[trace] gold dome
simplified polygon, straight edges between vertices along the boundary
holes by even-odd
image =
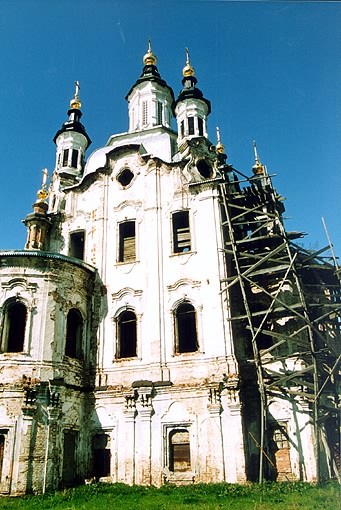
[[[40,202],[45,202],[49,195],[49,192],[45,189],[41,188],[37,193],[37,196]]]
[[[190,62],[188,48],[186,48],[186,65],[183,69],[183,76],[186,77],[190,76],[194,76],[195,74],[194,68],[190,65]]]
[[[73,109],[80,109],[81,107],[81,102],[79,99],[79,92],[80,86],[78,81],[75,81],[76,88],[74,97],[70,102],[70,108]]]
[[[152,53],[150,38],[148,41],[148,50],[146,54],[144,55],[143,59],[144,65],[155,65],[157,61],[157,60],[156,56]]]

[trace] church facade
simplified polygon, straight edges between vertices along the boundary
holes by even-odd
[[[94,150],[86,161],[85,154],[91,141],[82,122],[78,82],[65,123],[55,135],[56,163],[48,190],[45,177],[32,212],[26,216],[27,240],[24,250],[0,251],[0,373],[0,492],[7,494],[39,493],[81,483],[88,479],[135,484],[222,482],[240,483],[260,479],[313,481],[338,475],[337,440],[338,369],[333,366],[340,350],[338,280],[331,265],[322,264],[310,253],[288,251],[289,241],[296,236],[285,232],[282,221],[283,204],[255,150],[256,163],[247,185],[227,162],[219,135],[217,146],[208,140],[207,119],[212,106],[200,90],[188,56],[178,98],[160,75],[150,45],[141,75],[128,93],[129,132],[111,135],[105,147]],[[313,282],[325,308],[312,317],[308,291]],[[316,351],[329,369],[324,373],[316,360]],[[171,127],[175,116],[177,131]]]

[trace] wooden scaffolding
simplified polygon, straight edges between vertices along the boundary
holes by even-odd
[[[310,414],[315,436],[316,482],[330,475],[340,478],[339,463],[340,440],[339,421],[341,389],[340,378],[341,343],[340,339],[341,297],[340,275],[334,254],[329,256],[331,245],[315,252],[303,248],[294,242],[304,235],[298,232],[286,232],[283,220],[283,199],[274,189],[271,178],[256,154],[256,164],[253,168],[254,174],[250,179],[222,161],[220,168],[224,178],[218,187],[221,205],[222,226],[228,277],[222,283],[222,293],[229,304],[235,351],[240,367],[240,389],[244,410],[244,422],[252,422],[258,413],[258,427],[251,430],[245,425],[245,435],[251,437],[258,449],[257,470],[250,470],[249,478],[261,481],[270,477],[272,460],[269,430],[272,418],[269,414],[269,403],[273,398],[304,402]],[[257,410],[248,411],[253,402],[257,402]],[[244,179],[238,179],[236,174],[243,175]]]

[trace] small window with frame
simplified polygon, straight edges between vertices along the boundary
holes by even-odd
[[[191,251],[191,240],[189,218],[189,210],[174,212],[172,216],[173,238],[173,253],[183,253]]]
[[[131,220],[119,224],[119,245],[118,262],[124,263],[125,262],[132,262],[136,260],[136,235],[135,220]]]

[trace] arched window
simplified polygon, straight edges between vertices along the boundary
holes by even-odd
[[[66,335],[65,348],[65,355],[73,358],[82,359],[82,345],[83,323],[83,319],[81,314],[78,309],[73,308],[69,310],[67,317]]]
[[[117,358],[128,358],[137,356],[137,321],[136,316],[134,312],[130,310],[125,310],[118,316],[117,323]]]
[[[27,316],[27,308],[22,302],[12,301],[5,308],[5,313],[1,338],[1,352],[22,352],[24,348],[24,344]]]
[[[176,344],[176,352],[179,353],[196,352],[198,349],[197,328],[196,323],[196,313],[195,309],[192,304],[186,302],[182,302],[177,308],[175,312],[175,322]]]
[[[189,471],[191,468],[190,445],[190,440],[189,431],[186,429],[175,429],[170,432],[169,437],[169,467],[170,471],[175,472],[179,472]]]

